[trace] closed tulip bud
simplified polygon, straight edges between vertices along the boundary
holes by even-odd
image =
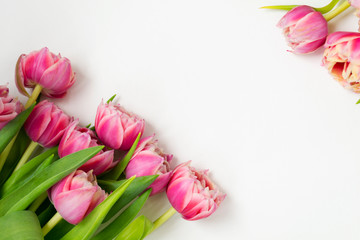
[[[127,167],[125,170],[126,179],[136,175],[137,177],[144,176],[155,175],[159,175],[157,179],[148,187],[153,189],[151,195],[164,191],[171,176],[171,172],[169,164],[173,156],[169,154],[165,154],[157,145],[157,140],[154,140],[154,134],[140,141],[132,157],[129,162]]]
[[[220,192],[215,184],[210,180],[206,171],[199,171],[190,166],[190,161],[177,166],[174,170],[167,188],[167,196],[169,201],[176,211],[177,211],[187,220],[198,220],[210,216],[219,206],[226,196],[225,194]]]
[[[63,218],[67,221],[72,224],[77,224],[84,218],[98,205],[108,196],[105,191],[100,188],[97,183],[96,178],[91,171],[85,172],[81,170],[77,170],[66,177],[57,183],[48,191],[49,197],[55,208]]]
[[[279,22],[277,26],[283,29],[283,32],[288,44],[292,49],[292,53],[303,54],[313,52],[324,44],[328,33],[328,27],[327,22],[321,13],[316,11],[312,8],[308,6],[303,5],[294,8],[285,14]]]
[[[71,121],[71,118],[65,114],[62,110],[53,103],[46,100],[43,100],[35,106],[33,110],[24,124],[24,128],[28,135],[32,141],[37,142],[43,146],[49,148],[58,145],[66,129],[69,125]]]
[[[329,72],[342,86],[355,92],[360,94],[360,33],[352,32],[336,32],[329,35],[325,44],[325,48],[324,55],[322,60],[322,64],[327,68]]]
[[[139,118],[135,115],[126,111],[126,110],[119,105],[114,105],[112,102],[104,104],[102,101],[97,110],[95,122],[95,129],[98,136],[101,141],[107,146],[114,149],[129,150],[136,139],[139,133],[143,134],[144,128],[144,120]]]
[[[7,123],[15,118],[24,108],[20,101],[19,102],[17,98],[13,98],[8,96],[9,90],[6,85],[1,85],[0,88],[0,129],[2,129]]]
[[[78,122],[77,120],[72,123],[69,126],[66,130],[60,142],[58,150],[59,156],[62,157],[66,156],[70,154],[84,149],[101,145],[96,136],[94,132],[87,128],[82,128],[77,126]],[[89,160],[78,169],[88,171],[93,170],[94,175],[98,175],[104,172],[114,166],[117,162],[113,162],[114,156],[114,150],[101,150],[99,153]]]
[[[64,96],[69,88],[75,83],[75,74],[72,70],[70,62],[68,59],[52,53],[45,47],[38,51],[34,51],[26,55],[24,53],[19,57],[15,72],[16,78],[16,83],[19,90],[24,95],[29,96],[25,89],[26,88],[34,88],[38,84],[43,87],[42,93],[49,97],[60,98]]]

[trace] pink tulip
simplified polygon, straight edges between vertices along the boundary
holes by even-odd
[[[163,153],[161,149],[157,145],[157,140],[154,140],[154,134],[140,141],[125,171],[126,178],[129,178],[136,175],[137,177],[142,176],[159,175],[157,179],[148,187],[153,189],[151,195],[164,191],[168,182],[170,179],[172,171],[170,169],[169,163],[173,157],[172,155]]]
[[[108,196],[105,191],[100,188],[97,183],[96,178],[91,171],[87,172],[87,173],[81,170],[77,170],[66,177],[57,183],[48,191],[50,200],[54,205],[54,206],[61,216],[67,221],[72,224],[77,224],[84,218],[98,205]]]
[[[327,22],[320,12],[315,11],[314,9],[308,6],[303,5],[294,8],[285,14],[279,22],[277,26],[283,29],[283,32],[288,43],[288,44],[293,50],[292,52],[299,54],[303,54],[313,52],[324,44],[328,33],[328,29]]]
[[[62,110],[53,103],[46,100],[43,100],[35,106],[33,110],[24,124],[24,128],[28,135],[32,141],[37,142],[43,146],[49,148],[58,145],[67,127],[71,123],[71,118],[65,114]]]
[[[77,120],[71,123],[65,132],[60,142],[58,150],[59,156],[63,157],[70,154],[87,148],[101,145],[96,136],[94,132],[87,128],[82,128],[77,126],[78,122]],[[114,166],[118,162],[113,162],[114,156],[114,150],[102,150],[78,169],[86,171],[93,170],[94,174],[98,175],[104,172]]]
[[[24,95],[29,96],[25,89],[26,88],[34,88],[38,84],[43,87],[42,93],[49,97],[58,98],[65,96],[66,92],[75,82],[75,74],[72,70],[70,62],[68,59],[52,53],[45,47],[38,51],[34,51],[27,55],[23,54],[19,57],[16,69],[16,83],[19,90]]]
[[[21,103],[17,98],[13,98],[8,96],[9,90],[6,85],[1,85],[0,88],[0,129],[2,129],[8,122],[12,120],[24,109],[22,104]]]
[[[325,44],[325,48],[324,55],[322,60],[322,64],[327,68],[329,72],[342,86],[355,92],[360,94],[360,33],[352,32],[336,32],[329,35]]]
[[[167,196],[169,201],[176,211],[182,214],[183,218],[187,220],[198,220],[210,216],[219,206],[226,196],[225,194],[220,192],[213,182],[209,178],[207,174],[208,171],[198,171],[190,166],[190,161],[177,166],[174,170],[173,174],[167,188]]]
[[[104,104],[102,101],[97,110],[95,122],[95,129],[98,136],[101,141],[107,146],[114,149],[129,150],[136,139],[139,133],[143,134],[144,128],[144,120],[139,118],[135,115],[128,112],[123,108],[119,105],[114,105],[112,102]]]

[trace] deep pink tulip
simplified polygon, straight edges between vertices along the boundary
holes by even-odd
[[[346,88],[351,90],[357,93],[360,93],[360,33],[354,32],[336,32],[329,35],[325,44],[325,48],[324,55],[322,60],[322,64],[327,68],[330,74]]]
[[[208,171],[198,171],[190,166],[190,161],[177,166],[174,170],[173,174],[167,188],[167,196],[172,206],[187,220],[198,220],[210,216],[219,206],[224,199],[226,195],[220,192],[217,187],[209,178],[207,174]]]
[[[69,126],[66,130],[60,142],[58,150],[59,156],[63,157],[70,154],[87,148],[101,145],[96,136],[94,132],[87,128],[82,128],[77,126],[78,122],[77,120],[72,123]],[[117,162],[113,162],[114,156],[114,150],[102,150],[78,169],[82,170],[87,171],[93,170],[94,174],[98,175],[104,172],[114,166]]]
[[[142,176],[159,175],[157,179],[148,187],[153,189],[151,195],[164,191],[168,182],[170,179],[172,171],[171,172],[169,164],[173,156],[169,154],[165,154],[157,145],[157,140],[154,139],[154,134],[141,140],[138,145],[125,171],[126,178],[129,178],[136,175],[137,177]]]
[[[299,54],[303,54],[313,52],[324,44],[328,33],[328,27],[327,22],[321,13],[316,11],[312,8],[306,5],[302,5],[294,8],[285,14],[279,22],[277,26],[283,29],[284,34],[289,46],[292,48],[292,52]]]
[[[19,57],[16,67],[16,83],[18,88],[21,93],[27,96],[28,94],[25,88],[34,88],[38,84],[43,87],[42,93],[49,97],[60,98],[64,96],[69,88],[75,83],[75,74],[72,70],[70,62],[68,59],[52,53],[45,47],[38,51],[33,51],[27,55],[23,54]]]
[[[33,110],[24,124],[24,128],[28,135],[32,141],[37,142],[43,146],[49,148],[58,145],[66,129],[69,125],[71,121],[71,118],[65,114],[62,110],[53,103],[46,100],[43,100],[35,106]]]
[[[20,101],[19,102],[17,98],[13,98],[8,96],[9,90],[6,85],[0,85],[0,129],[2,129],[6,124],[17,116],[24,108]]]
[[[85,172],[81,170],[77,170],[66,177],[57,183],[48,191],[50,199],[56,209],[63,218],[67,221],[72,224],[77,224],[84,218],[98,205],[108,196],[105,191],[100,188],[97,183],[96,178],[91,171]]]
[[[139,118],[135,115],[128,112],[118,104],[116,105],[111,102],[104,104],[102,101],[97,110],[95,122],[95,129],[98,136],[101,141],[107,146],[114,149],[129,150],[137,137],[139,133],[143,134],[144,128],[144,120]]]

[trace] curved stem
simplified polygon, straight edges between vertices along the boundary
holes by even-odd
[[[58,222],[62,220],[62,219],[61,215],[57,212],[44,226],[42,229],[43,236],[44,236],[48,233],[55,227]]]
[[[31,155],[38,145],[38,143],[33,141],[31,141],[29,145],[25,151],[23,155],[19,161],[15,169],[14,168],[14,172],[24,165],[27,161]]]
[[[31,96],[29,98],[26,104],[25,105],[25,109],[26,109],[31,106],[35,101],[36,103],[36,101],[42,90],[43,89],[41,85],[37,84],[34,89]]]
[[[28,209],[29,210],[35,212],[38,208],[44,201],[47,197],[47,195],[48,197],[47,192],[45,192],[37,198],[30,206]]]
[[[324,14],[332,10],[340,0],[332,0],[330,3],[323,7],[316,8],[314,6],[313,9],[323,14]],[[299,5],[276,5],[272,6],[264,6],[260,8],[263,9],[269,9],[284,10],[289,11],[296,7],[301,6]]]
[[[340,5],[340,6],[336,8],[332,11],[326,14],[324,14],[324,18],[328,21],[329,21],[344,11],[349,7],[350,7],[350,5],[348,1],[346,1],[341,4]]]
[[[162,215],[157,219],[155,220],[153,224],[153,228],[151,230],[148,234],[149,234],[155,230],[159,227],[164,223],[172,216],[177,212],[172,206],[169,210],[168,210]]]

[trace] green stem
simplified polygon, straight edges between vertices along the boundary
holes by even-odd
[[[29,210],[35,212],[42,203],[44,202],[48,195],[47,196],[47,192],[45,192],[37,198],[30,206],[28,209]]]
[[[26,104],[25,105],[25,109],[26,109],[31,106],[35,101],[36,103],[36,101],[42,90],[43,89],[41,85],[37,84],[34,89],[31,96],[29,98]]]
[[[54,228],[56,224],[60,222],[62,219],[61,215],[57,212],[44,226],[42,229],[43,236],[44,236],[48,233]]]
[[[159,227],[164,223],[177,212],[172,206],[170,209],[169,209],[162,215],[157,219],[155,220],[153,224],[153,228],[149,231],[148,235],[149,234],[155,230]]]
[[[317,8],[313,7],[313,9],[323,14],[324,14],[332,10],[340,0],[332,0],[329,4],[323,7]],[[269,9],[284,10],[289,11],[294,8],[299,6],[301,5],[277,5],[273,6],[265,6],[260,8],[263,9]]]
[[[350,7],[350,5],[348,1],[344,1],[342,4],[330,12],[326,14],[324,14],[324,18],[328,21],[329,21],[344,11],[349,7]]]
[[[14,172],[24,165],[27,161],[31,155],[38,145],[38,143],[33,141],[32,140],[22,156],[17,165],[15,169],[14,168]]]
[[[0,155],[0,171],[1,171],[10,152],[13,145],[14,145],[16,138],[18,134],[17,133],[14,137],[9,143]]]

